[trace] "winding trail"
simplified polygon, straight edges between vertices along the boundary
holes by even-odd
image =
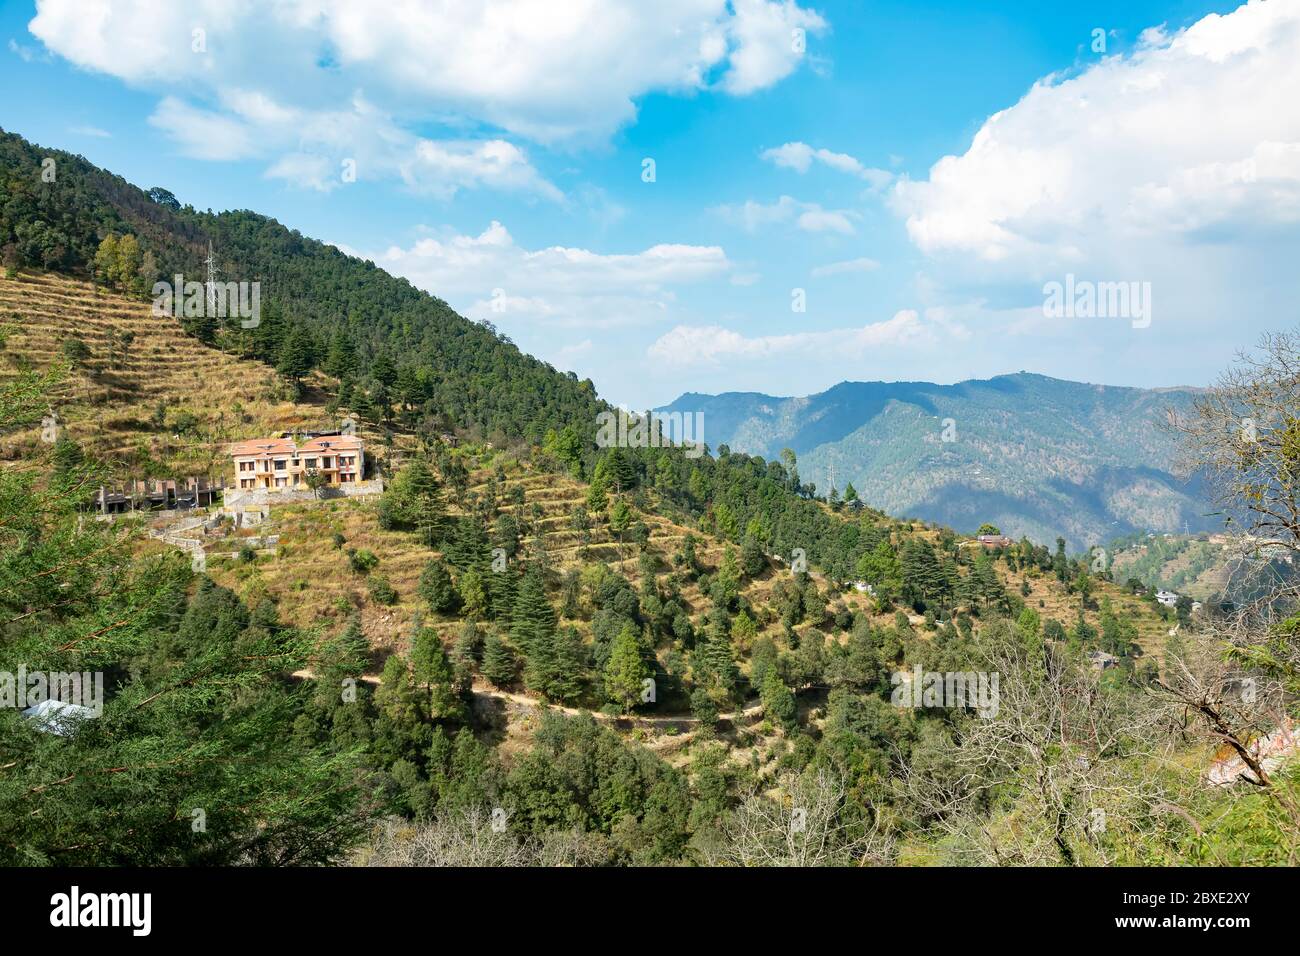
[[[689,715],[611,715],[598,711],[547,702],[519,693],[502,690],[477,680],[470,688],[475,697],[494,699],[512,703],[519,707],[531,710],[555,710],[570,716],[589,715],[597,720],[616,724],[650,728],[674,727],[680,730],[696,729],[700,723],[699,719]],[[755,703],[736,711],[719,714],[718,720],[735,724],[749,721],[762,713],[762,703]],[[316,674],[309,668],[292,672],[295,678],[315,680]],[[383,683],[378,675],[365,674],[359,679],[375,687]]]

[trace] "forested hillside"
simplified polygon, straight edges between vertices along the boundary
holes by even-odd
[[[841,493],[851,483],[863,500],[891,514],[911,515],[971,532],[988,520],[1011,534],[1048,542],[1063,534],[1072,550],[1080,550],[1132,531],[1196,531],[1222,527],[1221,519],[1210,518],[1198,482],[1186,483],[1171,473],[1174,436],[1160,427],[1169,410],[1186,410],[1196,389],[1148,390],[1097,386],[1019,373],[945,386],[914,382],[846,382],[807,398],[779,398],[758,394],[684,395],[662,411],[702,411],[709,441],[772,458],[788,447],[798,455],[804,476],[826,494],[832,479]]]
[[[237,322],[193,321],[190,329],[202,340],[280,367],[290,361],[299,375],[321,367],[341,379],[343,394],[373,403],[379,417],[395,414],[391,406],[399,404],[408,423],[422,422],[433,431],[450,422],[484,436],[507,435],[539,440],[546,428],[568,423],[593,435],[598,404],[591,382],[580,382],[521,352],[495,330],[461,318],[443,302],[373,266],[249,211],[202,212],[181,204],[165,189],[142,190],[70,153],[37,147],[16,134],[0,132],[0,256],[6,268],[33,267],[93,278],[101,242],[109,234],[133,236],[142,252],[125,275],[100,276],[121,291],[144,296],[158,279],[170,281],[176,273],[203,282],[209,242],[215,251],[222,281],[261,282],[263,314],[256,329],[245,329]],[[53,182],[42,177],[46,160],[53,160]]]
[[[1231,674],[1204,624],[1115,583],[1107,566],[1025,538],[977,542],[948,528],[817,495],[794,454],[775,462],[720,446],[696,459],[677,447],[596,447],[596,395],[402,282],[250,213],[195,214],[61,154],[58,181],[40,181],[40,150],[5,139],[3,377],[0,381],[0,442],[18,451],[0,470],[0,668],[99,669],[110,677],[103,714],[65,737],[42,732],[9,708],[0,717],[0,858],[11,863],[385,863],[818,865],[1284,862],[1293,849],[1294,772],[1281,771],[1257,787],[1208,788],[1205,769],[1268,730],[1288,686],[1267,659],[1233,659]],[[297,415],[313,420],[355,414],[388,485],[379,497],[274,504],[257,542],[225,518],[153,538],[149,516],[95,521],[87,505],[105,477],[157,476]],[[193,268],[209,239],[268,288],[260,326],[150,315],[147,268]],[[173,387],[165,368],[172,357],[273,389],[242,409],[218,389]],[[1195,703],[1206,672],[1220,675],[1217,695],[1248,671],[1270,681],[1247,713]],[[197,570],[171,547],[186,533],[214,554]],[[169,382],[160,416],[143,414],[152,377]],[[48,439],[33,432],[52,402],[66,427]],[[86,314],[85,329],[61,323],[54,301]],[[954,674],[974,682],[954,698]]]

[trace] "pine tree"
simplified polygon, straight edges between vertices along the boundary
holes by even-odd
[[[296,384],[311,371],[315,361],[314,344],[308,331],[302,325],[293,325],[280,348],[277,365],[277,371]]]
[[[500,635],[493,631],[485,638],[481,672],[486,679],[499,688],[507,687],[515,681],[517,674],[517,663],[513,651]]]
[[[336,378],[341,379],[353,375],[357,371],[355,347],[348,333],[344,329],[340,328],[335,330],[330,342],[330,346],[324,365],[325,371]]]
[[[644,679],[649,676],[649,670],[642,658],[635,628],[629,623],[615,636],[604,672],[604,688],[607,699],[618,706],[622,713],[628,713],[640,702]]]
[[[698,682],[708,684],[728,694],[733,693],[739,678],[739,674],[730,642],[724,613],[721,620],[711,622],[706,630],[704,640],[697,645],[694,654]]]
[[[764,675],[760,691],[764,712],[767,717],[778,722],[788,728],[794,724],[797,713],[797,706],[793,695],[781,679],[778,670],[774,667],[768,669]]]
[[[555,611],[547,599],[540,569],[532,564],[523,577],[514,606],[514,612],[511,619],[511,635],[514,642],[523,652],[530,664],[536,648],[541,653],[547,653],[545,645],[550,646],[556,627]]]
[[[577,629],[571,626],[559,630],[554,637],[551,670],[545,680],[544,692],[549,699],[565,703],[574,702],[581,696],[586,680],[586,650]]]
[[[626,531],[632,520],[633,515],[631,510],[621,497],[614,501],[609,514],[609,522],[611,531],[620,536]]]
[[[428,561],[420,576],[417,591],[435,613],[448,613],[454,610],[459,596],[450,574],[439,559],[433,558]]]
[[[464,706],[455,691],[455,675],[453,667],[437,631],[431,628],[424,627],[417,631],[412,642],[411,660],[414,680],[417,686],[424,688],[427,694],[427,715],[434,720],[461,720],[464,715]]]
[[[591,512],[599,514],[604,512],[608,505],[607,481],[597,468],[597,472],[589,486],[586,501],[586,506]]]
[[[407,488],[412,519],[426,547],[434,548],[441,539],[445,528],[446,514],[441,487],[433,473],[423,461],[417,459],[410,467],[409,483]]]

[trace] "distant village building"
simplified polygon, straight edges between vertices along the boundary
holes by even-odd
[[[978,543],[985,548],[1005,548],[1010,546],[1013,542],[1011,538],[1001,534],[983,534],[978,536]]]
[[[347,485],[361,481],[364,474],[364,453],[362,440],[354,436],[331,434],[310,438],[298,445],[292,438],[255,439],[232,444],[230,453],[234,463],[236,484],[239,489],[306,489],[309,472],[319,474],[327,486]]]
[[[1176,607],[1179,598],[1179,594],[1175,592],[1167,590],[1158,590],[1156,596],[1157,601],[1161,604],[1168,607]]]
[[[205,478],[191,477],[179,481],[172,479],[137,480],[118,486],[101,486],[95,500],[96,508],[101,514],[119,514],[134,510],[179,510],[208,507],[218,504],[225,487],[224,481],[219,479],[215,481]]]
[[[1121,662],[1119,657],[1097,649],[1088,652],[1087,657],[1094,667],[1103,671],[1119,666]]]

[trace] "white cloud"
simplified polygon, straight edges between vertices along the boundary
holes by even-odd
[[[22,60],[27,63],[31,63],[39,61],[48,61],[48,54],[43,54],[39,51],[31,47],[17,43],[13,38],[10,38],[7,45],[10,52],[16,55]]]
[[[593,353],[594,347],[593,341],[589,338],[562,347],[556,354],[555,360],[562,368],[578,359],[585,358]]]
[[[424,120],[450,111],[542,142],[603,139],[636,116],[636,98],[654,91],[685,92],[715,88],[742,96],[775,84],[795,70],[802,57],[793,39],[794,30],[817,36],[828,27],[822,16],[789,0],[590,0],[560,4],[537,0],[392,0],[381,9],[346,0],[40,0],[29,30],[51,50],[83,68],[112,75],[134,85],[177,94],[179,87],[215,94],[232,83],[302,109],[329,109],[362,88],[380,104],[406,106],[410,118]]]
[[[673,287],[725,276],[732,267],[721,247],[662,243],[633,254],[606,254],[580,248],[556,246],[533,250],[520,247],[502,224],[495,221],[476,237],[445,231],[420,238],[409,247],[394,246],[379,254],[365,254],[341,245],[345,252],[371,259],[383,268],[448,301],[472,318],[489,320],[496,324],[513,319],[565,327],[604,327],[660,321],[674,303]]]
[[[111,133],[101,128],[89,125],[77,125],[69,128],[69,132],[75,135],[85,136],[95,138],[111,138]]]
[[[831,263],[813,268],[811,274],[815,277],[822,277],[848,273],[861,273],[875,271],[880,265],[878,261],[865,257]]]
[[[988,118],[963,156],[946,156],[932,167],[927,181],[900,181],[894,197],[913,242],[927,253],[969,255],[1024,271],[1127,259],[1130,249],[1171,251],[1182,243],[1245,236],[1265,224],[1294,226],[1300,216],[1300,4],[1252,1],[1226,15],[1211,14],[1177,34],[1149,29],[1132,55],[1110,57],[1069,78],[1049,77],[1037,83],[1018,103]]]
[[[857,218],[857,214],[848,210],[828,210],[815,203],[803,202],[783,194],[776,203],[764,204],[750,199],[740,205],[726,205],[715,207],[714,212],[727,220],[743,227],[746,231],[754,232],[765,226],[792,222],[801,230],[814,233],[831,232],[848,235],[854,233],[853,219]]]
[[[446,199],[461,189],[483,186],[561,201],[564,195],[532,166],[524,150],[502,139],[468,140],[433,140],[409,134],[360,95],[354,96],[346,110],[307,112],[286,107],[265,94],[234,89],[222,91],[222,111],[199,109],[170,95],[162,100],[149,122],[168,133],[188,156],[216,161],[275,157],[264,175],[299,187],[328,191],[345,184],[345,173],[359,180],[396,177],[415,192]]]
[[[726,360],[759,360],[799,355],[837,359],[860,357],[874,350],[934,343],[936,331],[924,322],[915,310],[901,310],[889,319],[860,327],[751,337],[719,326],[676,326],[653,343],[648,350],[649,357],[673,366],[719,366]]]
[[[807,173],[815,161],[836,170],[865,180],[871,190],[878,190],[888,185],[894,179],[893,174],[885,170],[866,166],[851,155],[833,152],[823,148],[815,149],[804,142],[794,141],[761,152],[761,158],[778,166],[794,170],[801,174]]]
[[[729,25],[734,47],[730,60],[731,68],[723,79],[722,87],[729,92],[742,95],[768,87],[792,73],[803,55],[798,39],[801,31],[806,45],[808,34],[820,34],[828,24],[816,11],[801,9],[791,0],[776,4],[765,0],[734,0],[733,7],[735,14]]]
[[[238,118],[196,108],[174,97],[168,96],[163,99],[149,119],[150,124],[166,132],[177,144],[182,154],[195,158],[210,160],[241,160],[260,155],[263,151],[256,141],[254,129]]]

